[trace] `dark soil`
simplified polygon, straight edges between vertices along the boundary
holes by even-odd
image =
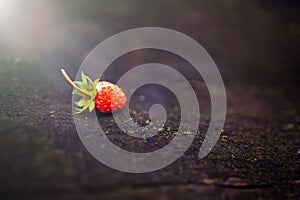
[[[238,199],[242,198],[251,199],[299,199],[300,191],[299,138],[300,120],[297,110],[289,109],[278,111],[277,107],[290,103],[283,99],[277,99],[279,103],[272,107],[273,97],[273,92],[267,89],[256,91],[247,91],[254,93],[246,100],[236,96],[242,96],[239,90],[232,87],[228,89],[228,114],[224,129],[216,145],[208,156],[202,159],[198,159],[198,153],[209,119],[205,119],[200,124],[198,135],[186,154],[169,166],[161,170],[144,174],[130,174],[117,171],[103,165],[88,153],[77,135],[71,112],[71,89],[57,71],[48,71],[54,75],[48,78],[45,72],[32,67],[38,63],[25,63],[11,64],[1,69],[1,113],[0,117],[1,129],[0,141],[1,179],[0,193],[10,198],[47,199],[80,199],[84,198],[117,199],[152,199],[161,198],[165,196],[172,199],[198,199],[199,196],[210,199]],[[110,115],[105,115],[97,113],[100,125],[107,127],[108,137],[116,144],[125,149],[137,149],[152,150],[166,143],[166,138],[171,137],[177,124],[169,120],[167,126],[156,139],[147,141],[137,140],[122,133],[114,123]],[[203,89],[197,82],[191,81],[198,95]],[[245,112],[245,108],[252,104],[256,105],[255,112]],[[140,124],[147,119],[146,115],[140,119]],[[264,107],[264,102],[271,107]],[[277,117],[265,117],[269,115]]]

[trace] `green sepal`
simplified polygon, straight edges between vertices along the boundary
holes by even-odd
[[[85,96],[84,98],[83,98],[80,100],[74,103],[79,107],[84,107],[85,106],[87,101]]]
[[[92,112],[94,110],[95,106],[94,102],[91,104],[89,104],[89,111]]]
[[[94,81],[93,81],[87,76],[82,72],[81,73],[81,81],[74,81],[75,84],[82,90],[90,94],[92,96],[90,97],[89,97],[83,94],[76,90],[73,90],[73,94],[78,95],[82,97],[79,101],[75,102],[77,112],[76,113],[76,114],[80,114],[81,113],[87,109],[91,112],[94,110],[95,106],[94,100],[96,96],[97,92],[96,91],[96,86],[99,81],[99,79],[97,79]]]
[[[81,113],[89,107],[89,105],[87,104],[82,108],[80,108],[76,107],[77,112],[76,113],[76,114],[80,114]]]
[[[86,76],[82,71],[81,74],[82,81],[84,84],[88,84],[86,77]]]
[[[90,87],[91,86],[87,83],[86,83],[79,81],[74,81],[75,84],[80,88],[85,91],[89,91]]]
[[[74,94],[84,97],[85,97],[87,96],[83,94],[76,90],[73,90],[72,94]]]
[[[97,79],[93,82],[92,83],[92,87],[95,88],[96,88],[96,86],[99,81],[99,79]]]

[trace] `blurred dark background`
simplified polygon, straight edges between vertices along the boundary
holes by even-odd
[[[71,2],[66,0],[58,1],[37,1],[31,0],[24,2],[13,0],[9,2],[2,0],[0,5],[1,15],[0,56],[27,58],[39,61],[39,68],[46,68],[51,71],[56,71],[61,67],[65,68],[74,76],[84,58],[98,43],[111,36],[127,29],[146,26],[155,26],[169,28],[185,33],[200,43],[208,52],[217,64],[227,86],[243,84],[249,86],[259,87],[264,86],[284,88],[283,92],[286,98],[296,98],[300,95],[296,89],[299,82],[299,52],[298,54],[300,28],[299,21],[299,1],[293,0],[285,0],[265,1],[255,0],[246,2],[239,0],[199,1],[192,1],[168,0],[160,2],[156,1],[103,1],[91,0],[84,2],[75,0]]]
[[[213,1],[164,1],[160,2],[154,1],[102,1],[90,0],[86,2],[78,1],[38,1],[30,0],[25,2],[14,0],[12,1],[1,1],[1,56],[16,56],[37,59],[46,66],[54,68],[58,66],[68,66],[75,71],[87,54],[92,49],[100,42],[112,35],[128,29],[146,26],[155,26],[168,28],[180,31],[192,37],[205,47],[217,64],[224,75],[228,83],[239,81],[250,83],[254,82],[273,85],[288,84],[296,83],[297,66],[299,62],[298,50],[299,42],[299,1],[294,0],[254,1],[227,0]]]

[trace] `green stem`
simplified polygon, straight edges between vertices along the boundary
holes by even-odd
[[[78,87],[70,78],[67,74],[64,69],[61,69],[61,72],[64,77],[71,86],[74,86],[72,87],[81,93],[91,98],[92,100],[92,95]]]

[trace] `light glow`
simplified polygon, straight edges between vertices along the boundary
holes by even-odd
[[[38,52],[43,49],[50,49],[55,45],[63,30],[63,16],[61,11],[55,3],[51,1],[47,1],[29,0],[25,1],[17,0],[0,0],[0,43],[17,53],[21,52],[30,53]]]

